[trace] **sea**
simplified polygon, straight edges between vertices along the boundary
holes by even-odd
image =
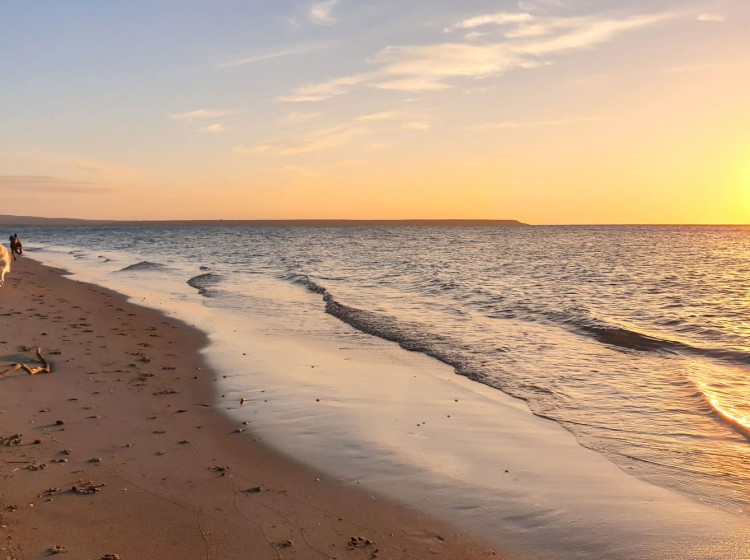
[[[489,537],[512,534],[517,549],[544,557],[588,558],[750,558],[750,494],[750,227],[674,226],[346,227],[241,226],[215,225],[16,227],[30,257],[70,270],[74,277],[121,291],[139,304],[158,307],[209,333],[213,348],[206,351],[217,367],[217,400],[247,395],[258,405],[228,412],[247,416],[263,436],[297,458],[332,470],[342,479],[387,492],[401,476],[409,478],[404,488],[391,493],[414,505],[445,514],[447,503],[462,498],[453,519]],[[618,540],[617,531],[603,528],[565,501],[548,504],[543,491],[569,482],[517,485],[510,503],[502,504],[509,484],[493,489],[493,481],[524,467],[479,475],[477,469],[497,460],[494,449],[509,461],[515,456],[501,436],[482,429],[504,421],[503,412],[491,408],[465,423],[455,436],[442,438],[432,419],[396,424],[386,434],[388,409],[381,410],[381,421],[361,420],[386,387],[401,386],[397,376],[424,377],[432,365],[442,381],[479,395],[477,402],[498,399],[585,452],[635,484],[674,497],[681,510],[708,511],[705,532],[690,528],[694,549],[673,526],[662,549],[657,535],[647,534],[637,549],[638,522]],[[401,418],[437,393],[428,384],[414,389],[398,413]],[[415,370],[378,377],[378,359],[386,367],[412,364]],[[700,541],[717,533],[717,523],[728,529],[726,545]],[[323,347],[345,354],[338,366],[316,354]],[[535,532],[546,528],[559,537],[541,545]],[[347,370],[345,361],[370,365],[361,375]],[[544,502],[545,515],[527,515],[530,507]],[[326,395],[336,394],[325,414],[319,412]],[[552,453],[544,460],[553,476],[556,457]],[[461,449],[450,460],[451,437]],[[479,491],[443,492],[463,485]],[[520,499],[525,517],[512,515]],[[422,479],[428,479],[432,489],[417,490]],[[618,504],[609,503],[612,519],[617,519]],[[266,415],[262,403],[279,404]],[[440,421],[452,418],[447,403]],[[326,378],[326,371],[335,369],[339,377]],[[568,538],[568,529],[587,537]],[[367,433],[378,423],[378,436]],[[370,349],[365,359],[357,349]]]

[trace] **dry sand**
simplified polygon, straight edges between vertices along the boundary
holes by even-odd
[[[497,558],[489,547],[444,523],[317,472],[275,452],[214,406],[215,373],[206,366],[198,350],[208,342],[203,334],[156,311],[130,304],[118,293],[66,278],[61,271],[43,266],[25,257],[19,258],[0,293],[0,372],[14,362],[33,363],[37,346],[52,365],[53,373],[33,375],[17,370],[0,377],[0,517],[0,558],[21,559],[48,558],[58,546],[75,559],[121,558],[127,560],[162,558],[199,559],[375,558]]]

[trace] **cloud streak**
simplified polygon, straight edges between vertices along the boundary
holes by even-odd
[[[182,113],[170,115],[168,119],[179,121],[192,121],[218,118],[226,116],[232,113],[225,111],[206,109],[199,109]]]
[[[509,121],[494,123],[487,123],[466,128],[469,130],[479,131],[496,130],[503,130],[501,129],[513,130],[533,128],[556,127],[571,125],[581,123],[595,122],[603,119],[603,117],[597,116],[575,117],[538,121],[515,122]]]
[[[473,29],[479,27],[490,25],[504,25],[514,23],[523,23],[532,21],[534,18],[531,14],[523,12],[513,13],[504,13],[500,13],[483,15],[469,18],[455,24],[446,30],[465,29]]]
[[[290,102],[312,102],[325,100],[338,95],[344,94],[351,90],[354,86],[365,83],[373,79],[374,74],[360,74],[335,79],[320,83],[303,86],[296,89],[292,95],[279,97],[279,101]]]
[[[291,156],[310,153],[335,148],[350,142],[354,138],[366,134],[370,131],[364,126],[355,121],[311,132],[299,137],[278,141],[273,141],[252,146],[236,146],[232,151],[237,154],[268,154],[278,156]]]
[[[57,193],[80,194],[102,194],[115,191],[116,189],[84,181],[69,180],[50,176],[34,175],[22,175],[14,176],[10,175],[0,176],[0,191],[12,193],[14,192],[27,194],[31,192],[36,193]]]
[[[399,127],[406,130],[419,131],[430,129],[431,124],[427,116],[412,112],[388,111],[381,111],[374,113],[361,114],[342,124],[313,131],[283,139],[272,140],[253,145],[239,145],[232,148],[235,154],[276,156],[277,157],[301,155],[335,148],[350,143],[358,138],[376,133],[384,128],[390,128]]]
[[[76,155],[38,152],[18,154],[19,159],[25,160],[29,160],[35,163],[41,162],[47,164],[52,164],[77,171],[81,171],[103,177],[110,181],[114,180],[118,181],[129,180],[142,174],[142,171],[138,169],[84,158]]]
[[[726,17],[720,14],[716,14],[702,13],[697,16],[697,20],[702,22],[717,23],[722,23],[726,21]]]
[[[236,60],[225,62],[218,65],[219,68],[228,68],[235,67],[257,63],[275,59],[302,55],[326,49],[331,47],[333,43],[317,43],[319,44],[302,45],[294,46],[270,52],[260,54]]]
[[[212,134],[215,134],[227,132],[229,130],[221,124],[213,124],[204,127],[200,129],[200,132]]]
[[[450,31],[471,30],[464,41],[457,40],[423,45],[402,45],[385,47],[365,62],[374,67],[372,71],[341,77],[315,84],[307,84],[280,98],[283,102],[318,102],[342,95],[362,86],[374,88],[415,92],[440,90],[455,87],[454,82],[463,79],[477,79],[498,76],[515,69],[531,68],[550,64],[549,58],[580,50],[589,49],[613,40],[624,33],[646,28],[676,17],[676,13],[658,13],[619,18],[595,16],[569,18],[536,16],[526,12],[508,13],[504,12],[477,16],[460,21],[446,30]],[[473,30],[479,28],[486,32],[478,36]]]

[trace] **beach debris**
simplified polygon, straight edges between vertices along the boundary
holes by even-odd
[[[7,512],[14,512],[18,510],[18,506],[16,505],[8,505],[5,510]]]
[[[221,473],[221,476],[225,476],[230,467],[226,466],[220,466],[214,465],[207,468],[215,472]]]
[[[170,389],[166,389],[152,393],[156,396],[167,395],[177,394],[179,392],[178,391]]]
[[[292,540],[288,539],[287,540],[279,541],[275,541],[272,543],[274,547],[279,548],[293,548],[294,544]]]
[[[47,465],[43,463],[41,464],[33,463],[27,464],[24,468],[30,471],[35,472],[40,471],[45,469]]]
[[[56,425],[60,426],[65,424],[66,423],[62,420],[56,420],[55,425]]]
[[[23,363],[12,363],[9,368],[4,371],[0,372],[0,376],[17,370],[22,369],[30,375],[33,375],[41,373],[52,373],[52,366],[46,359],[42,353],[40,348],[37,347],[36,352],[37,360],[43,364],[41,366],[33,367]],[[32,349],[22,345],[21,352],[27,352]]]
[[[0,437],[0,445],[5,446],[16,446],[22,443],[22,434],[14,434],[6,437]]]
[[[96,484],[92,482],[87,482],[79,481],[79,484],[75,485],[71,487],[71,491],[75,493],[84,494],[94,494],[99,492],[106,484]]]
[[[102,461],[103,460],[99,457],[95,457],[88,460],[89,463],[101,463]]]
[[[178,444],[183,445],[191,443],[189,441],[185,439],[183,440],[178,441]]]
[[[98,559],[100,560],[121,560],[121,557],[117,554],[111,553],[113,554],[105,554]]]
[[[57,495],[61,490],[58,488],[54,487],[46,490],[40,494],[39,495],[40,498],[45,497],[49,497]]]
[[[48,548],[47,551],[50,554],[57,554],[66,553],[67,549],[63,546],[59,545],[55,545],[53,546]]]
[[[240,404],[242,405],[248,400],[244,397],[241,397],[240,400]]]
[[[248,494],[260,493],[263,490],[261,486],[254,486],[256,487],[252,487],[242,490],[243,493]]]
[[[358,548],[372,548],[373,555],[378,552],[376,542],[366,538],[359,536],[351,536],[347,544],[347,549],[352,550]]]

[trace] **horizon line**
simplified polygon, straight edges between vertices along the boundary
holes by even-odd
[[[564,222],[533,224],[514,219],[484,218],[308,218],[274,218],[252,219],[197,218],[177,219],[103,219],[56,217],[17,215],[0,215],[0,225],[56,225],[52,222],[71,225],[102,224],[140,225],[189,224],[257,224],[298,225],[302,224],[319,225],[403,224],[424,225],[436,224],[457,225],[463,224],[474,225],[505,225],[539,227],[549,226],[560,227],[584,227],[607,226],[633,227],[640,226],[665,227],[674,226],[707,227],[739,227],[750,226],[748,223],[671,223],[665,222],[643,223],[602,223],[565,223]]]

